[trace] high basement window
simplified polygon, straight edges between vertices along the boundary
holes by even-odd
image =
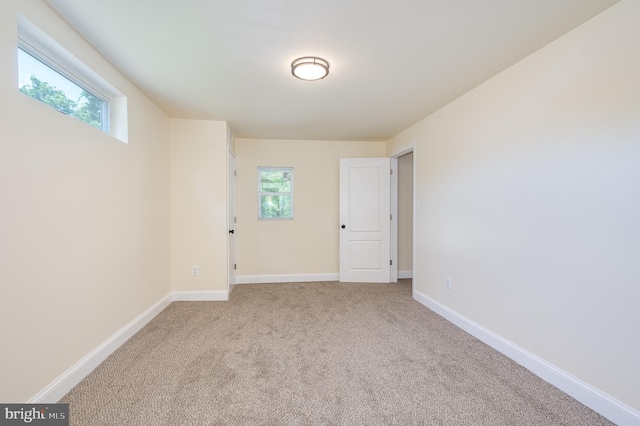
[[[83,84],[79,83],[73,76],[66,77],[54,63],[37,54],[26,45],[21,43],[18,51],[19,77],[19,88],[20,92],[50,106],[63,114],[71,116],[109,134],[109,110],[110,102],[109,98]]]
[[[98,75],[64,49],[33,24],[21,16],[18,21],[18,91],[51,107],[61,113],[72,117],[121,140],[127,143],[126,99]]]

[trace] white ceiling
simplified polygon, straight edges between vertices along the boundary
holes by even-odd
[[[385,140],[393,136],[499,72],[616,3],[616,0],[307,0],[44,0],[65,20],[172,118],[227,120],[237,137],[272,139]],[[299,56],[318,55],[331,63],[330,74],[324,81],[305,82],[290,76],[290,63]]]

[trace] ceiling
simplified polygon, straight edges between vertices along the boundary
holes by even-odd
[[[171,117],[228,121],[236,137],[270,139],[361,140],[367,141],[386,140],[523,58],[614,4],[619,0],[394,0],[179,0],[44,0],[51,7],[117,68]],[[306,82],[292,77],[289,66],[295,58],[309,55],[320,56],[330,62],[330,74],[325,80]]]

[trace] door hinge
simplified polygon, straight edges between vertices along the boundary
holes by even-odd
[[[235,169],[234,171],[234,177],[238,176],[237,175],[237,171]]]
[[[234,223],[237,223],[237,217],[234,216]]]
[[[392,260],[390,260],[390,267],[392,264]]]
[[[237,270],[237,264],[234,264],[234,270]]]
[[[390,218],[390,220],[393,220],[393,217],[391,213]]]
[[[393,175],[393,169],[390,169],[390,175]]]

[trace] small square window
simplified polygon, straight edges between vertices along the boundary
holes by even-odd
[[[293,168],[289,167],[258,167],[258,219],[265,220],[293,219]]]

